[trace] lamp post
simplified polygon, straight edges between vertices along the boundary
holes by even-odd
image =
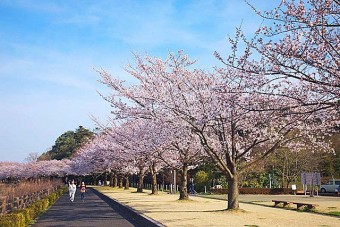
[[[173,188],[174,186],[173,191],[175,195],[176,192],[176,170],[173,170]]]

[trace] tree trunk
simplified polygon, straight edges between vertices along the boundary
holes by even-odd
[[[145,172],[143,167],[139,167],[138,179],[137,186],[137,192],[142,193],[143,191],[143,184]]]
[[[117,187],[118,183],[118,178],[117,173],[114,173],[113,180],[113,187]]]
[[[154,162],[150,167],[150,171],[152,175],[152,193],[150,194],[157,195],[158,195],[157,180],[157,174]]]
[[[182,171],[181,176],[180,194],[179,200],[188,200],[189,198],[188,192],[187,189],[187,177],[188,167],[186,163],[183,163]]]
[[[103,186],[107,186],[107,173],[105,173],[103,182]]]
[[[114,187],[114,181],[113,183],[114,176],[112,172],[109,174],[109,176],[110,186],[113,187]]]
[[[231,129],[232,129],[231,133],[232,141],[231,146],[232,152],[231,156],[227,155],[226,161],[228,169],[231,171],[229,172],[228,170],[226,176],[228,180],[228,210],[235,210],[239,209],[239,202],[238,198],[239,196],[238,183],[239,177],[238,179],[238,174],[236,164],[237,151],[236,146],[236,126],[234,121],[232,119]],[[221,137],[220,141],[224,143],[223,135],[221,135]],[[226,148],[224,153],[228,154],[228,149]]]
[[[282,181],[281,188],[284,188],[285,184],[285,178],[286,168],[287,158],[286,153],[284,153],[285,157],[284,155],[283,165],[282,176]],[[287,167],[288,169],[288,165],[287,163]]]
[[[97,185],[97,181],[96,183],[98,176],[94,175],[92,175],[93,181],[93,185]]]
[[[129,176],[125,176],[125,188],[123,189],[129,189]]]
[[[231,209],[239,209],[239,203],[238,196],[239,198],[238,181],[238,177],[237,173],[234,173],[232,178],[228,180],[228,210]]]
[[[78,179],[79,184],[80,186],[83,180],[82,176],[81,175]]]
[[[121,175],[119,178],[119,188],[123,188],[123,178]]]

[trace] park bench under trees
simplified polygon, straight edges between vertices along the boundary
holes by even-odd
[[[293,204],[297,205],[297,209],[299,210],[305,207],[307,207],[307,209],[313,209],[317,206],[318,206],[317,204],[313,204],[301,202],[293,202],[277,200],[272,200],[273,203],[274,201],[274,207],[275,207],[279,204],[283,204],[283,207],[286,207],[292,204]]]

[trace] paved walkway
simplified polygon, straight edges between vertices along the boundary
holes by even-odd
[[[60,197],[54,205],[35,222],[36,223],[31,226],[36,227],[59,227],[63,226],[72,227],[94,227],[101,226],[99,227],[114,226],[121,227],[137,226],[132,224],[133,220],[126,220],[130,217],[124,217],[116,211],[111,208],[107,203],[100,198],[90,189],[86,193],[86,197],[84,202],[80,201],[80,196],[79,192],[76,193],[75,200],[72,204],[69,200],[68,193],[66,193]]]

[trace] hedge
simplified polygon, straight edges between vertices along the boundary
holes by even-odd
[[[292,194],[292,189],[288,188],[239,188],[239,194]],[[216,194],[227,194],[227,190],[229,189],[211,189],[211,193]]]
[[[0,216],[0,227],[26,227],[33,222],[33,220],[45,211],[52,205],[53,205],[58,198],[67,191],[67,187],[62,187],[55,192],[38,201],[34,202],[33,204],[26,208],[25,209],[16,211],[12,213],[7,214]]]

